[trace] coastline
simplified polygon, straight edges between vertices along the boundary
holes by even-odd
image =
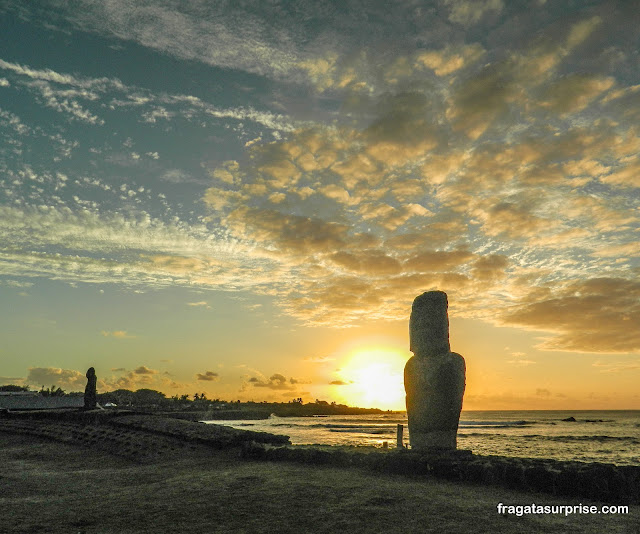
[[[346,525],[352,532],[383,532],[393,528],[393,524],[413,524],[410,515],[445,526],[439,531],[464,532],[520,532],[524,531],[566,532],[569,525],[583,532],[627,532],[640,524],[637,499],[632,501],[629,515],[610,516],[578,515],[567,517],[540,515],[520,517],[499,515],[495,508],[498,503],[513,504],[574,504],[583,503],[621,504],[624,499],[613,496],[592,500],[587,496],[553,495],[517,485],[519,471],[505,468],[498,457],[493,459],[509,477],[502,481],[480,477],[474,481],[460,478],[460,465],[469,456],[462,452],[452,457],[428,460],[412,452],[356,447],[351,450],[333,447],[284,445],[281,437],[258,436],[238,430],[228,431],[208,425],[168,419],[148,414],[111,414],[77,413],[0,418],[0,439],[3,445],[5,486],[12,488],[2,501],[15,512],[1,519],[0,530],[10,532],[68,532],[72,521],[68,504],[79,499],[91,518],[100,518],[99,524],[74,525],[82,532],[147,532],[144,524],[121,530],[118,515],[137,514],[163,506],[173,510],[176,516],[167,517],[165,531],[157,524],[153,532],[188,531],[203,532],[234,532],[242,524],[246,532],[272,531],[267,526],[254,523],[253,514],[264,513],[267,506],[271,517],[261,519],[280,532],[334,532]],[[35,502],[46,510],[43,517],[67,518],[66,523],[33,530],[42,517],[29,517]],[[42,470],[54,476],[47,484],[61,483],[46,499],[37,498]],[[350,522],[366,511],[374,521],[360,527]],[[140,511],[129,493],[134,484],[144,505]],[[34,464],[20,476],[9,467],[21,463]],[[320,518],[327,523],[322,528],[309,530]],[[220,508],[223,500],[234,513],[230,516]],[[185,516],[180,505],[192,510],[197,515]],[[492,459],[475,457],[471,462],[487,463]],[[174,495],[177,483],[187,493]],[[191,487],[198,487],[202,494],[195,498]],[[91,499],[82,490],[91,487]],[[219,521],[213,531],[209,521]],[[420,502],[426,511],[415,508]],[[492,467],[495,477],[500,468]],[[328,511],[327,498],[333,503]]]

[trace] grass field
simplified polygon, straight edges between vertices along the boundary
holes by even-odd
[[[63,533],[92,532],[139,533],[334,533],[375,533],[380,532],[433,533],[640,533],[640,514],[637,506],[631,506],[629,515],[576,515],[500,516],[496,510],[496,504],[579,504],[546,495],[534,495],[508,490],[450,483],[429,479],[377,474],[363,470],[284,463],[242,461],[232,452],[213,451],[203,446],[184,450],[174,456],[165,456],[152,463],[141,464],[102,452],[28,436],[0,433],[0,532]]]

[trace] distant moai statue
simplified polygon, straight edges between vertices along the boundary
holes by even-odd
[[[441,291],[431,291],[422,294],[414,300],[410,319],[410,350],[415,354],[408,361],[405,367],[404,375],[410,444],[413,449],[457,449],[457,433],[465,385],[465,364],[463,356],[450,351],[447,294]]]
[[[97,379],[94,367],[90,367],[86,373],[87,383],[85,388],[84,399],[84,410],[92,410],[96,408],[97,402]]]

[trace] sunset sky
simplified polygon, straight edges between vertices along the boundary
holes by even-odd
[[[58,0],[31,2],[4,0],[0,12],[0,382],[84,390],[86,368],[95,366],[99,390],[153,388],[169,395],[206,391],[209,398],[288,401],[298,397],[393,409],[403,409],[402,369],[408,357],[408,318],[413,297],[435,288],[448,293],[451,348],[465,357],[468,369],[464,409],[640,409],[640,12],[634,2],[463,0],[346,1]]]

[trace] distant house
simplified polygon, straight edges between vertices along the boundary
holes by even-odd
[[[84,396],[55,396],[43,397],[37,392],[0,392],[0,410],[43,410],[73,408],[80,408],[84,407]]]

